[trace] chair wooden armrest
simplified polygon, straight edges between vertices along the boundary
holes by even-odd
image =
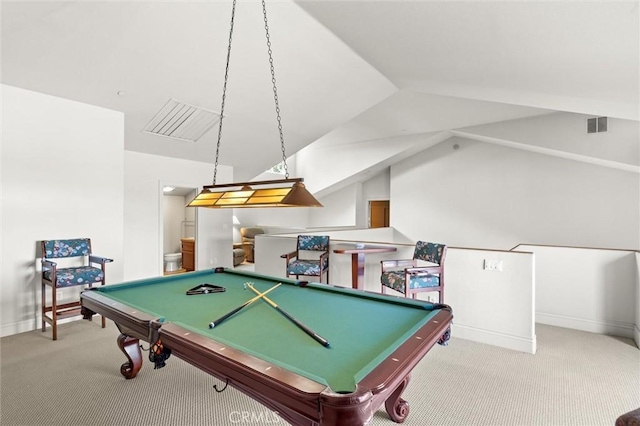
[[[57,272],[57,263],[46,259],[41,259],[42,269],[42,281],[55,287],[55,283]],[[51,271],[50,279],[45,278],[43,274],[47,271]]]
[[[415,266],[415,261],[412,259],[398,259],[394,260],[382,260],[381,263],[382,270],[383,272],[389,269],[403,269],[407,267],[411,267]]]
[[[57,267],[57,263],[49,260],[42,259],[41,262],[43,268],[54,269]]]
[[[441,272],[443,268],[440,266],[425,266],[423,267],[418,267],[406,268],[405,271],[410,274],[416,276],[425,275],[436,274]]]
[[[113,259],[103,257],[95,255],[90,255],[89,258],[89,262],[94,263],[98,263],[103,264],[113,262]]]
[[[286,253],[281,255],[280,257],[289,260],[297,257],[297,251],[291,251],[293,252]]]

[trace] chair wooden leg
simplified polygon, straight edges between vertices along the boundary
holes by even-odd
[[[43,282],[41,285],[41,331],[45,333],[46,327],[45,316],[46,290],[46,286]]]
[[[57,340],[57,307],[56,288],[52,286],[52,312],[51,310],[52,316],[52,340]]]
[[[106,326],[106,318],[103,316],[101,316],[102,320],[102,328],[105,328]],[[102,266],[103,274],[105,274],[104,265],[104,263]],[[105,281],[104,278],[101,284],[103,286],[105,285]],[[89,285],[89,288],[91,288],[91,285]]]

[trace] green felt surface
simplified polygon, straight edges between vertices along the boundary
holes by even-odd
[[[208,270],[100,287],[98,291],[115,300],[229,345],[326,385],[336,392],[352,392],[359,381],[437,312],[424,309],[428,304],[411,301],[391,301],[387,298],[311,283],[305,288],[297,286],[294,281],[229,270],[223,274]],[[258,290],[265,291],[279,282],[284,283],[267,296],[290,314],[330,342],[330,348],[324,347],[307,335],[263,300],[258,300],[214,328],[210,329],[208,324],[256,295],[244,287],[245,282],[252,282]],[[201,295],[186,295],[186,291],[202,283],[207,283],[226,287],[226,292]]]

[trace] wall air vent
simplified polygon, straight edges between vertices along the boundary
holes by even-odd
[[[216,113],[191,105],[170,98],[161,109],[150,121],[142,131],[152,134],[182,140],[191,141],[195,142],[218,122],[220,115]]]
[[[608,117],[595,117],[593,118],[587,118],[587,133],[592,133],[607,132],[608,128]]]

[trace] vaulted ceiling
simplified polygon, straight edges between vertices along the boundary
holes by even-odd
[[[267,1],[269,27],[287,156],[312,143],[345,144],[406,134],[425,133],[560,111],[639,120],[640,66],[639,1],[546,2],[538,1],[483,2],[433,1],[304,1]],[[171,98],[216,112],[220,112],[232,1],[130,1],[122,2],[64,1],[2,1],[2,83],[124,112],[125,116],[125,149],[198,161],[215,162],[217,126],[196,142],[169,139],[141,132],[157,111]],[[260,1],[248,0],[237,3],[219,163],[234,166],[237,179],[250,179],[280,161],[281,155]]]

